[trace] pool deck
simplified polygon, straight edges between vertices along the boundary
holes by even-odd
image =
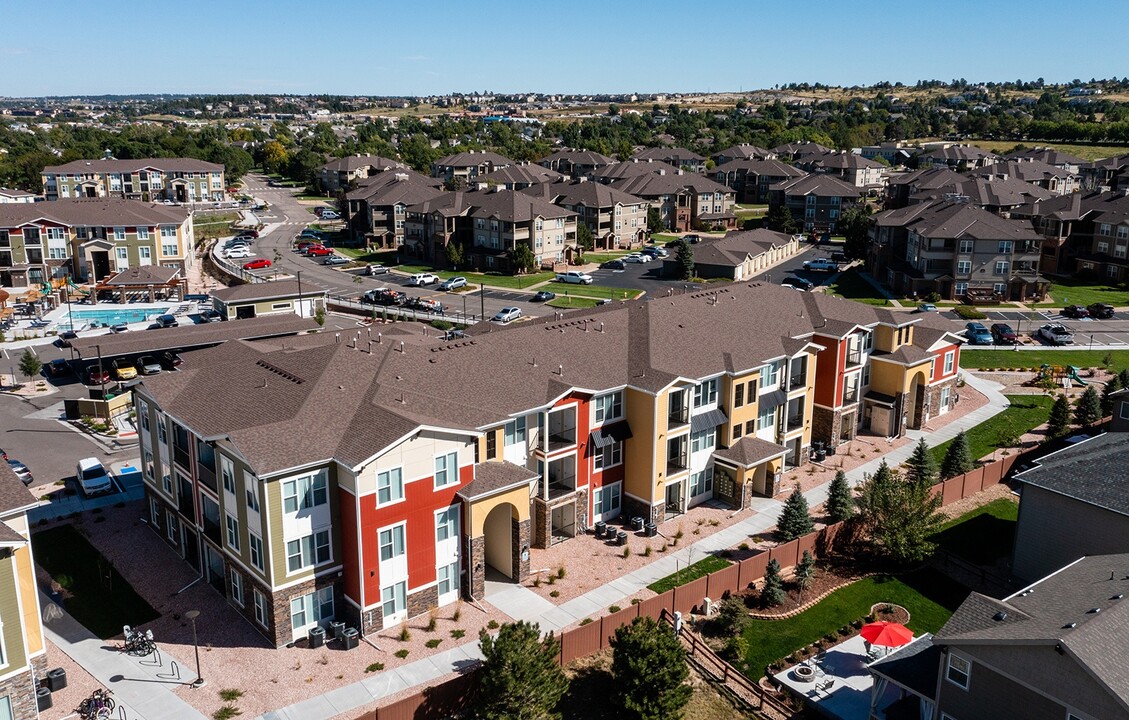
[[[865,720],[869,719],[872,697],[873,677],[866,666],[872,661],[867,655],[863,638],[859,634],[826,651],[821,660],[812,658],[774,676],[786,689],[822,715],[843,720]],[[797,673],[797,668],[811,668],[812,678],[808,680],[801,680]]]

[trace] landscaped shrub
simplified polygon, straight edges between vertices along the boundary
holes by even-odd
[[[953,312],[962,318],[968,320],[980,320],[987,319],[987,315],[976,308],[972,306],[964,305],[959,305],[953,308]]]

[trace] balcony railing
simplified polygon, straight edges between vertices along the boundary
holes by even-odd
[[[849,388],[845,390],[843,400],[844,403],[854,403],[858,401],[859,397],[859,392],[858,388]]]
[[[201,463],[202,464],[198,464],[197,473],[198,479],[200,483],[214,492],[218,492],[216,473],[210,469]]]
[[[798,415],[787,418],[787,429],[792,430],[802,426],[803,422],[803,415]]]
[[[679,473],[684,472],[688,469],[688,463],[687,458],[683,457],[678,458],[672,458],[668,459],[666,472],[668,477]]]
[[[218,545],[222,544],[221,528],[218,522],[206,517],[204,519],[204,535]]]
[[[689,409],[687,405],[679,408],[675,408],[670,411],[668,418],[668,424],[671,426],[688,424],[689,420]]]
[[[847,367],[855,367],[862,364],[862,357],[863,353],[859,350],[848,351],[846,362]]]
[[[795,389],[807,385],[806,374],[802,373],[800,374],[794,375],[789,378],[789,389]]]
[[[576,445],[576,438],[574,433],[567,433],[565,434],[550,434],[548,437],[547,450],[551,453]]]

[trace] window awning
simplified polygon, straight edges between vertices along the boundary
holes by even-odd
[[[769,407],[775,407],[783,405],[787,402],[787,393],[782,390],[774,390],[769,392],[761,394],[759,398],[760,407],[763,409]]]
[[[691,416],[691,432],[697,432],[709,429],[714,428],[727,422],[728,418],[724,411],[720,409],[714,409],[698,415]]]
[[[589,446],[594,449],[600,449],[618,442],[622,442],[632,437],[632,433],[628,422],[624,420],[607,425],[596,429],[591,432],[589,436]]]

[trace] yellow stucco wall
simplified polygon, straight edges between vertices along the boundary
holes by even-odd
[[[480,500],[464,503],[465,508],[463,522],[471,537],[478,537],[484,535],[486,519],[492,510],[501,505],[510,504],[516,509],[519,521],[524,521],[530,519],[530,492],[528,486],[524,485],[503,493]]]
[[[625,442],[625,469],[624,492],[648,502],[654,502],[655,498],[661,496],[663,479],[657,477],[656,468],[665,467],[666,423],[666,393],[661,393],[657,397],[628,387],[625,391],[625,404],[626,418],[631,428],[632,438]],[[659,413],[658,408],[664,409]]]

